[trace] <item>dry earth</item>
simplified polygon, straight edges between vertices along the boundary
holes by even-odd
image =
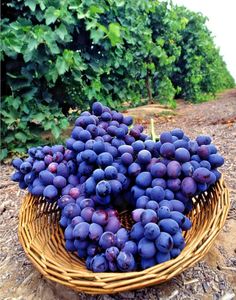
[[[221,93],[216,100],[195,105],[188,104],[180,100],[176,110],[172,112],[164,110],[158,105],[150,105],[137,109],[132,109],[127,112],[134,115],[137,122],[142,122],[148,129],[151,117],[155,119],[156,129],[157,134],[164,130],[168,130],[175,127],[182,127],[191,138],[199,134],[210,134],[213,138],[220,151],[224,155],[226,162],[222,169],[225,174],[225,180],[230,190],[231,208],[225,225],[213,246],[203,260],[191,268],[167,283],[145,289],[113,295],[105,295],[91,296],[80,293],[76,293],[58,284],[45,280],[42,275],[38,273],[26,257],[17,237],[18,215],[24,192],[19,190],[16,184],[10,182],[9,177],[12,172],[12,167],[5,165],[1,166],[0,201],[0,299],[35,300],[83,300],[140,299],[144,300],[165,299],[187,299],[191,300],[200,299],[219,299],[223,300],[236,299],[236,178],[236,89]]]

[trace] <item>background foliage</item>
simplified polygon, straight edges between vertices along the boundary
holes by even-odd
[[[10,152],[21,152],[33,143],[41,143],[40,132],[50,130],[57,140],[62,130],[68,126],[67,116],[70,109],[85,109],[95,100],[101,101],[105,104],[118,109],[127,101],[134,105],[139,105],[145,99],[164,102],[173,107],[175,106],[175,96],[196,102],[201,101],[223,89],[233,87],[234,83],[205,24],[206,19],[201,15],[190,11],[183,7],[174,6],[166,2],[135,0],[21,0],[3,1],[2,6],[1,57],[3,69],[2,84],[3,88],[2,115],[2,159]]]

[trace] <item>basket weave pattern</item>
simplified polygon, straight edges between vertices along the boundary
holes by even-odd
[[[49,204],[42,198],[38,198],[29,194],[25,197],[20,211],[18,232],[20,241],[27,255],[35,266],[45,277],[49,279],[70,287],[75,290],[91,294],[108,294],[121,292],[145,287],[161,283],[170,279],[196,263],[207,253],[225,222],[230,205],[229,193],[222,178],[214,186],[204,193],[194,199],[194,208],[189,215],[193,224],[191,229],[185,235],[186,243],[186,247],[177,258],[142,271],[123,273],[94,273],[86,269],[84,262],[75,255],[67,252],[64,247],[64,238],[63,231],[58,223],[60,216],[60,211],[56,204]],[[121,221],[125,227],[130,227],[130,217],[124,212],[121,216]]]

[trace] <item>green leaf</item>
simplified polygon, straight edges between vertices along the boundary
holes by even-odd
[[[64,57],[58,56],[56,62],[56,68],[57,70],[59,75],[62,75],[69,69],[68,66],[63,58]]]
[[[100,6],[95,5],[91,5],[89,8],[90,15],[91,14],[100,14],[104,12],[104,9]]]
[[[24,143],[28,140],[27,139],[26,135],[22,132],[19,132],[15,134],[15,137],[19,140]]]
[[[45,115],[44,114],[39,112],[39,113],[32,115],[32,122],[38,124],[39,124],[45,119]]]
[[[90,34],[90,36],[94,43],[98,43],[100,39],[101,40],[103,38],[104,34],[104,32],[99,29],[91,29]]]
[[[29,7],[31,11],[33,11],[34,13],[36,6],[36,1],[32,0],[25,0],[25,5]]]
[[[64,41],[66,36],[68,35],[68,33],[65,25],[63,24],[61,24],[55,31],[55,32],[60,38],[60,39]]]
[[[44,14],[46,21],[46,25],[51,25],[49,24],[55,23],[56,19],[57,21],[58,16],[58,12],[54,7],[50,6],[45,12],[45,16]]]
[[[121,28],[119,24],[117,23],[110,23],[108,27],[108,36],[111,42],[112,46],[114,46],[119,43],[121,42]]]
[[[58,139],[61,133],[61,131],[59,127],[54,124],[53,125],[51,129],[51,131],[53,135],[56,139]]]
[[[4,149],[1,149],[0,154],[0,161],[4,160],[7,156],[8,154],[8,150],[6,148],[2,148]]]

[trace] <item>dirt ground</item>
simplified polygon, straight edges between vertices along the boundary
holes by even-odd
[[[8,300],[12,299],[19,300],[80,300],[138,299],[146,300],[163,299],[187,299],[192,300],[199,299],[228,300],[236,298],[236,169],[236,88],[220,94],[216,100],[195,105],[187,104],[183,101],[178,101],[177,109],[173,111],[166,110],[158,105],[150,105],[137,109],[131,109],[127,113],[135,115],[136,122],[142,122],[148,130],[150,122],[150,118],[154,118],[156,127],[156,133],[176,127],[181,127],[192,138],[200,134],[210,134],[226,161],[222,169],[225,175],[226,182],[230,190],[231,208],[225,226],[211,249],[202,261],[167,283],[131,292],[122,293],[114,295],[105,295],[91,296],[81,293],[76,293],[60,285],[46,280],[32,265],[26,257],[17,237],[18,213],[25,192],[19,190],[16,184],[8,180],[13,168],[8,165],[1,165],[0,199],[0,299]]]

